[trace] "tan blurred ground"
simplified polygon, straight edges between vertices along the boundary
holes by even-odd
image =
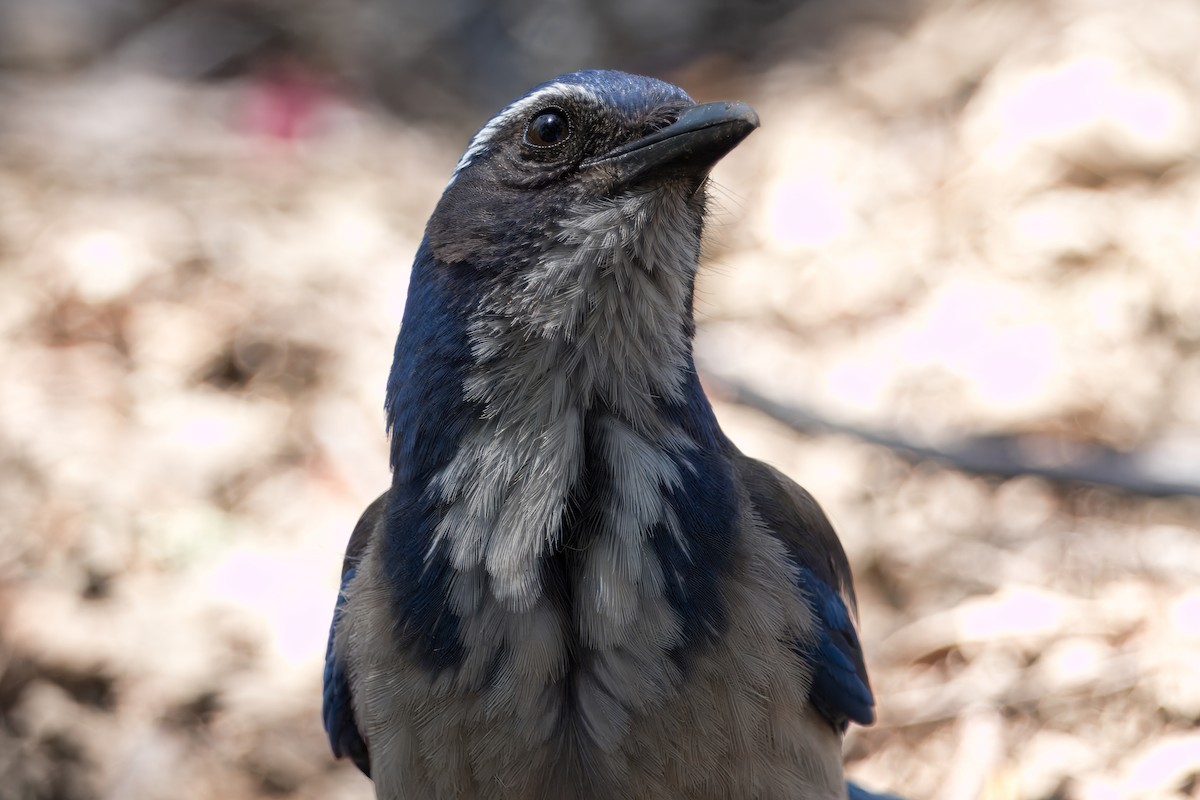
[[[360,510],[387,482],[381,399],[410,260],[426,217],[465,141],[331,100],[307,137],[288,144],[253,133],[254,88],[241,82],[207,88],[102,71],[79,78],[0,81],[0,722],[0,799],[370,798],[369,783],[329,757],[318,717],[320,669],[343,543]],[[935,440],[973,432],[1049,431],[1128,448],[1155,441],[1195,448],[1200,428],[1200,7],[1195,0],[930,3],[909,30],[861,27],[831,56],[778,66],[762,79],[713,82],[719,63],[676,77],[703,100],[732,93],[757,107],[765,125],[719,168],[710,262],[701,289],[700,355],[717,369],[840,419],[893,427]],[[997,483],[901,462],[884,450],[840,438],[802,438],[744,408],[720,405],[722,424],[745,451],[776,464],[814,491],[835,520],[856,569],[865,643],[881,721],[847,738],[848,771],[870,785],[919,798],[1200,798],[1200,503],[1182,499],[1151,500],[1020,479]]]

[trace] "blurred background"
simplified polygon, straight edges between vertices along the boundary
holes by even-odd
[[[507,100],[560,71],[605,65],[679,82],[699,100],[745,99],[758,109],[764,126],[719,166],[699,308],[698,353],[731,438],[809,487],[831,514],[854,564],[879,723],[847,737],[848,772],[870,786],[937,800],[1200,798],[1200,500],[1185,491],[1200,480],[1200,11],[1196,0],[618,0],[441,0],[0,0],[0,800],[370,799],[370,783],[330,757],[318,717],[321,660],[345,541],[360,511],[388,482],[382,399],[410,263],[427,216],[472,132]],[[1030,476],[974,475],[863,440],[855,431],[881,431],[935,449],[1001,442],[1019,472],[1099,460],[1103,473],[1144,477],[1159,496]],[[800,432],[739,401],[739,386],[829,423]]]

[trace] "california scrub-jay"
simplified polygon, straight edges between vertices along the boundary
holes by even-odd
[[[873,722],[873,700],[853,619],[854,593],[847,559],[829,522],[812,497],[778,471],[739,452],[718,426],[694,367],[692,299],[711,167],[759,125],[755,111],[742,103],[695,104],[682,90],[660,81],[606,70],[569,74],[537,87],[494,116],[470,142],[428,224],[414,264],[386,398],[393,478],[391,488],[367,508],[350,538],[324,673],[324,720],[335,754],[351,757],[385,800],[694,798],[783,800],[845,797],[840,740],[849,722]]]

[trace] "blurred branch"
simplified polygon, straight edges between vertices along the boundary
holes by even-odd
[[[706,387],[724,400],[754,409],[802,433],[810,435],[845,435],[886,448],[911,462],[933,461],[964,472],[1002,478],[1033,475],[1060,484],[1084,484],[1114,488],[1146,496],[1200,495],[1200,451],[1173,453],[1165,446],[1126,453],[1095,443],[1080,442],[1042,434],[1024,434],[976,436],[938,446],[919,443],[899,433],[832,420],[804,408],[774,400],[743,383],[708,369],[704,373]]]

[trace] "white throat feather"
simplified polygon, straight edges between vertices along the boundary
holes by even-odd
[[[434,541],[447,543],[453,568],[466,571],[484,565],[494,594],[513,610],[527,609],[541,594],[538,560],[556,539],[570,492],[583,469],[585,416],[601,414],[602,455],[611,473],[620,475],[604,535],[605,558],[614,573],[596,576],[594,591],[610,598],[613,614],[629,600],[613,586],[642,579],[638,548],[650,524],[670,521],[664,491],[678,480],[676,463],[663,450],[681,454],[693,446],[686,435],[660,417],[658,401],[682,402],[690,347],[690,305],[700,234],[682,187],[665,186],[589,205],[559,226],[553,242],[514,279],[485,299],[468,329],[475,365],[463,388],[469,398],[482,404],[485,413],[474,430],[464,438],[454,459],[438,476],[434,485],[447,509]]]

